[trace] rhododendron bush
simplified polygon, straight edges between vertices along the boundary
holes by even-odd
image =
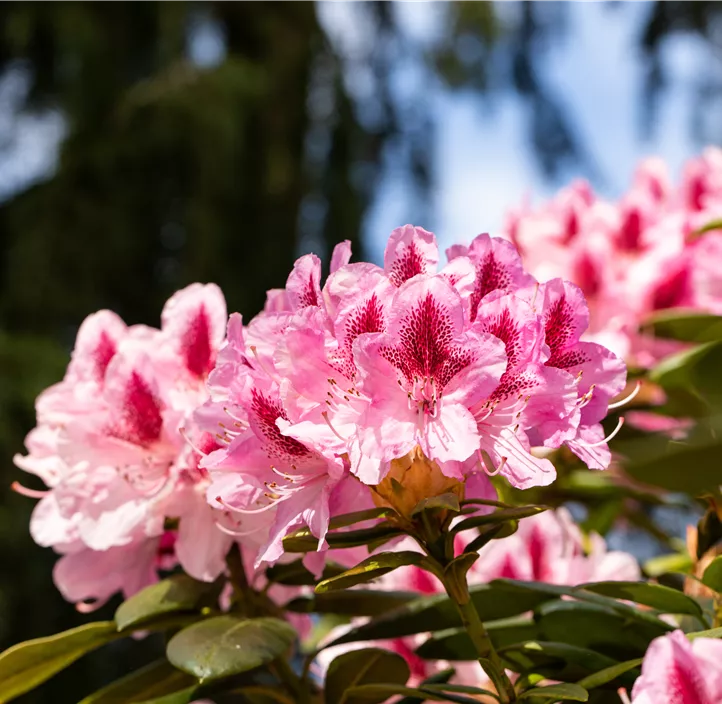
[[[349,704],[365,702],[658,702],[711,704],[722,701],[722,514],[719,428],[722,402],[722,153],[712,150],[688,164],[678,187],[655,160],[641,165],[630,191],[616,203],[600,200],[586,184],[574,184],[544,205],[514,210],[501,237],[483,234],[440,255],[434,234],[409,224],[390,233],[382,266],[354,261],[347,241],[334,248],[326,276],[313,253],[298,259],[283,288],[269,291],[264,310],[248,322],[228,311],[217,286],[194,284],[170,297],[155,328],[127,324],[109,310],[92,314],[81,324],[65,377],[37,398],[37,423],[15,465],[43,480],[43,490],[16,483],[18,493],[37,500],[29,527],[34,540],[58,552],[53,581],[86,621],[71,631],[17,645],[0,656],[0,701],[12,701],[88,652],[118,638],[164,633],[165,657],[85,698],[83,703],[217,701]],[[643,564],[606,541],[644,535],[654,540],[657,557]],[[684,544],[666,523],[671,510],[685,510],[693,521]],[[123,599],[111,620],[91,621],[90,615],[120,593]]]

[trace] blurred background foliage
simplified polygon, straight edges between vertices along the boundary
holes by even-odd
[[[342,55],[323,29],[314,3],[0,2],[0,80],[5,88],[4,120],[0,121],[0,165],[16,147],[26,120],[50,115],[58,118],[62,133],[57,163],[46,178],[9,188],[0,202],[0,455],[3,459],[0,498],[0,647],[76,625],[82,619],[57,594],[49,579],[55,555],[34,545],[27,534],[32,501],[12,494],[8,485],[20,475],[10,462],[34,422],[33,400],[39,391],[61,378],[78,325],[89,312],[111,307],[129,322],[157,323],[162,304],[173,291],[194,281],[216,281],[225,292],[230,308],[250,317],[263,305],[265,289],[282,286],[297,254],[313,250],[326,258],[337,240],[351,239],[357,258],[364,255],[364,218],[379,193],[384,165],[391,159],[413,189],[417,224],[426,218],[436,165],[431,143],[435,118],[424,95],[396,87],[392,70],[402,58],[412,56],[449,89],[469,91],[481,101],[492,101],[499,90],[515,92],[523,102],[529,149],[543,172],[552,176],[565,164],[587,174],[595,169],[577,126],[537,68],[539,55],[568,30],[564,3],[522,3],[511,22],[499,22],[499,6],[488,2],[443,3],[441,40],[429,48],[400,30],[393,3],[369,2],[359,5],[365,40],[354,56]],[[646,78],[642,100],[649,121],[666,81],[659,49],[665,37],[677,31],[692,32],[719,48],[722,7],[716,2],[653,2],[637,41]],[[116,644],[117,657],[89,657],[21,701],[65,703],[141,663],[156,645],[150,640],[129,654],[125,643]],[[720,126],[705,117],[722,93],[721,77],[709,74],[695,97],[695,129],[704,141],[721,141]],[[374,89],[361,101],[348,86],[349,71],[363,72]],[[210,56],[193,57],[192,42],[209,30],[216,41]]]

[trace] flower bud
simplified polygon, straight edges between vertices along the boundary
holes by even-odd
[[[413,511],[421,500],[449,493],[456,495],[462,501],[464,497],[464,484],[457,479],[445,476],[437,463],[427,458],[418,446],[406,455],[391,462],[389,471],[383,481],[372,488],[372,497],[375,504],[380,507],[391,507],[406,519],[411,519]]]

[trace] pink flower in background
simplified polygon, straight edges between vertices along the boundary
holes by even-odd
[[[636,681],[632,690],[631,704],[718,704],[722,699],[722,641],[710,638],[696,638],[690,642],[682,631],[677,630],[652,641],[647,650],[642,665],[642,674]]]
[[[582,533],[566,509],[560,508],[521,520],[517,532],[505,539],[491,542],[480,551],[480,557],[471,569],[470,582],[486,582],[499,578],[535,581],[564,585],[576,585],[588,582],[610,580],[634,581],[640,579],[640,569],[634,557],[628,553],[617,551],[607,551],[606,544],[602,537],[594,533],[590,535],[586,547]]]
[[[581,288],[589,306],[590,319],[585,338],[601,343],[626,360],[645,367],[651,366],[662,357],[680,349],[679,343],[655,339],[640,333],[639,326],[655,311],[671,308],[685,308],[715,312],[722,310],[722,277],[719,272],[722,232],[714,230],[699,238],[691,237],[692,232],[722,217],[722,150],[710,147],[702,156],[687,162],[678,188],[672,186],[664,164],[655,158],[642,162],[628,191],[616,203],[597,199],[586,182],[577,182],[537,209],[526,208],[508,215],[504,235],[516,245],[528,270],[543,282],[559,277],[571,281]]]
[[[54,547],[62,556],[53,572],[58,589],[70,600],[99,606],[118,590],[128,595],[157,579],[158,570],[167,570],[179,562],[187,572],[198,579],[213,580],[225,567],[224,557],[233,540],[216,527],[217,514],[205,501],[206,474],[198,465],[199,456],[217,446],[216,439],[194,426],[190,415],[207,397],[205,383],[224,333],[226,314],[224,298],[217,286],[195,284],[174,295],[164,307],[161,330],[140,326],[128,327],[114,314],[104,310],[89,317],[81,326],[65,379],[42,394],[37,401],[38,425],[27,438],[28,456],[15,458],[19,467],[38,475],[50,489],[46,492],[26,492],[41,497],[31,520],[31,534],[40,545]],[[167,519],[180,519],[178,527],[166,530]],[[199,451],[187,444],[182,432]]]

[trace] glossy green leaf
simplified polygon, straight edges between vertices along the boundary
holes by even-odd
[[[377,616],[397,608],[418,598],[418,593],[412,592],[356,589],[352,591],[333,591],[320,594],[298,597],[287,603],[284,607],[287,610],[298,613],[335,614],[350,616]]]
[[[347,701],[356,704],[375,704],[379,702],[384,702],[389,698],[395,695],[403,695],[424,701],[430,701],[453,702],[457,704],[478,704],[478,699],[447,693],[436,692],[425,688],[413,688],[400,685],[374,684],[368,684],[354,687],[347,691],[351,698]]]
[[[580,680],[577,684],[588,690],[598,688],[610,683],[618,679],[623,675],[639,667],[642,662],[642,657],[632,660],[617,664],[599,671]]]
[[[455,661],[472,661],[478,658],[477,652],[465,629],[459,628],[435,633],[420,646],[416,649],[416,654],[425,659]],[[530,617],[514,617],[507,619],[485,623],[486,629],[495,648],[499,649],[517,643],[540,638],[540,632],[538,627]]]
[[[442,509],[457,513],[461,510],[459,502],[458,496],[452,493],[447,493],[422,499],[413,509],[411,515],[414,516],[426,510],[437,509]]]
[[[527,690],[518,697],[519,701],[531,699],[557,702],[558,701],[570,701],[585,702],[589,700],[589,695],[586,689],[577,684],[569,683],[562,683],[541,687],[537,687]]]
[[[461,521],[454,526],[451,532],[458,533],[473,528],[501,523],[508,521],[517,520],[536,515],[548,509],[546,506],[530,505],[498,510],[488,514],[477,516],[472,516]]]
[[[13,646],[0,655],[0,701],[7,702],[31,690],[71,664],[85,654],[122,636],[118,634],[115,622],[108,621],[87,624],[52,636],[27,641]]]
[[[175,667],[197,678],[202,683],[242,673],[274,660],[290,648],[296,638],[296,630],[284,621],[273,618],[244,619],[230,615],[223,615],[195,623],[173,636],[167,647],[167,657]]]
[[[431,684],[446,683],[456,674],[456,670],[452,668],[449,668],[436,673],[425,679],[419,686],[422,687]],[[421,704],[425,699],[412,696],[406,696],[396,702],[399,704]]]
[[[582,590],[626,601],[630,601],[648,606],[664,613],[673,614],[684,614],[701,617],[702,610],[699,604],[692,598],[677,590],[665,586],[643,582],[608,581],[581,585]]]
[[[398,515],[392,508],[386,507],[375,507],[375,508],[339,515],[330,519],[329,526],[329,530],[335,530],[365,521],[383,518],[398,517]]]
[[[333,642],[334,644],[399,637],[429,631],[433,632],[451,628],[457,628],[462,625],[456,607],[445,594],[419,598],[405,605],[351,629]],[[470,589],[471,598],[482,621],[488,621],[511,617],[531,610],[543,602],[556,598],[556,595],[534,590],[527,590],[511,588],[504,583],[495,585],[477,585]]]
[[[198,686],[194,678],[178,670],[164,659],[155,662],[116,681],[83,699],[79,704],[132,704],[143,703],[171,695],[175,696],[177,702],[190,702]]]
[[[701,581],[707,586],[715,591],[715,592],[722,593],[722,556],[717,556],[705,570]]]
[[[403,534],[402,530],[390,524],[384,523],[372,527],[350,531],[341,531],[329,532],[325,537],[330,547],[339,549],[362,546],[380,540],[386,540]],[[318,539],[305,527],[283,538],[284,551],[292,553],[300,553],[316,551],[318,547]]]
[[[605,606],[589,603],[570,601],[558,601],[542,605],[538,610],[536,620],[541,639],[547,641],[562,642],[596,651],[608,655],[616,660],[633,658],[641,656],[645,653],[651,640],[665,634],[669,627],[661,623],[657,625],[640,620],[634,620],[620,614]]]
[[[115,621],[119,631],[138,626],[158,616],[166,616],[173,613],[189,612],[195,610],[203,598],[212,588],[211,584],[198,581],[184,574],[178,574],[147,587],[128,599],[119,606],[115,614]]]
[[[643,332],[648,332],[658,337],[688,342],[696,342],[701,343],[718,341],[722,340],[722,317],[693,310],[672,309],[658,312],[652,315],[642,326]]]
[[[707,638],[722,638],[722,627],[715,627],[717,628],[707,629],[703,631],[685,633],[686,637],[691,640],[702,637]]]
[[[497,539],[502,539],[508,537],[513,534],[518,530],[518,521],[508,521],[503,523],[482,527],[479,531],[479,535],[470,542],[464,549],[464,553],[474,553],[478,551],[492,540]]]
[[[300,586],[315,585],[319,580],[303,565],[303,561],[300,559],[289,563],[277,563],[266,570],[266,577],[271,582],[288,586]],[[346,568],[329,562],[325,565],[321,579],[327,579],[342,573]]]
[[[424,555],[418,552],[406,551],[381,553],[371,556],[354,567],[336,576],[318,583],[314,591],[319,594],[333,590],[346,589],[356,585],[370,581],[390,572],[400,567],[420,564],[424,559]]]
[[[325,704],[356,704],[361,701],[371,703],[384,701],[386,697],[377,698],[356,698],[353,693],[354,688],[370,684],[389,684],[404,685],[410,674],[409,667],[405,659],[396,653],[376,648],[365,648],[344,653],[333,660],[329,666],[325,681]]]
[[[597,652],[565,643],[542,641],[532,641],[514,645],[500,650],[500,654],[510,668],[520,672],[530,670],[547,677],[551,679],[575,682],[590,674],[618,664],[617,660]]]

